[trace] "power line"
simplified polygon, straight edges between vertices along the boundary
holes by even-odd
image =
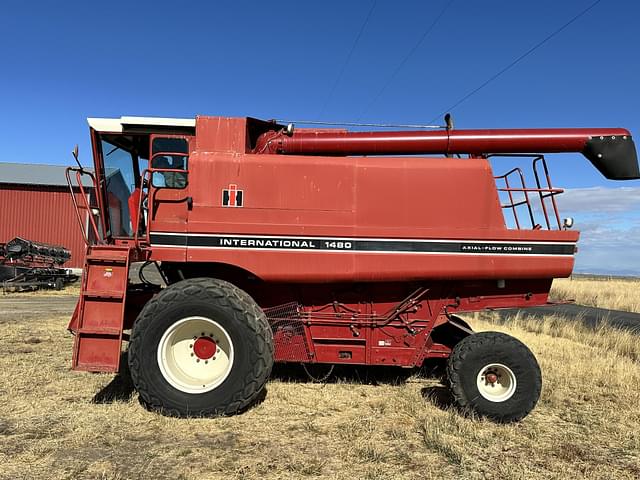
[[[336,79],[324,104],[320,111],[318,117],[322,116],[326,108],[330,102],[351,58],[370,18],[377,4],[377,0],[374,0],[372,5],[357,35]]]
[[[416,52],[423,42],[435,27],[439,21],[455,0],[449,0],[442,10],[439,13],[434,20],[423,33],[417,43],[412,47],[408,53],[398,65],[387,81],[366,107],[360,114],[358,120],[362,118],[367,112],[377,101],[383,94],[390,85],[396,76],[412,55]]]
[[[473,90],[461,98],[451,106],[438,115],[433,118],[430,123],[432,123],[457,107],[483,88],[503,74],[550,40],[588,12],[603,0],[596,0],[596,1],[576,15],[567,22],[525,52]]]

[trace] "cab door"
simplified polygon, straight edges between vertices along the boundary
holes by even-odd
[[[149,173],[147,177],[148,189],[146,202],[149,239],[151,244],[163,249],[162,257],[169,260],[178,261],[184,261],[186,257],[188,212],[192,204],[192,200],[189,191],[189,158],[194,138],[192,136],[155,134],[150,137]]]

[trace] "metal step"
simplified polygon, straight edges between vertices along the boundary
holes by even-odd
[[[117,372],[119,368],[122,340],[122,331],[129,271],[130,251],[129,247],[95,246],[90,248],[86,258],[81,295],[78,307],[78,314],[74,344],[73,369],[95,372]]]
[[[118,299],[122,299],[125,293],[121,291],[109,290],[89,290],[84,292],[83,290],[82,295],[89,298],[101,298]]]
[[[78,330],[78,334],[97,335],[101,335],[118,337],[120,334],[120,330],[117,328],[108,328],[102,327],[104,328],[82,328]]]

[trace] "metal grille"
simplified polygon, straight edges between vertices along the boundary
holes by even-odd
[[[264,309],[265,314],[273,332],[275,352],[275,357],[277,361],[305,361],[311,359],[311,355],[305,332],[305,326],[301,314],[301,306],[296,302],[289,303]]]

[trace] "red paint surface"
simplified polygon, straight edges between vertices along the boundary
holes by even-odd
[[[0,183],[0,242],[5,242],[17,236],[36,241],[63,246],[71,251],[72,256],[70,260],[63,265],[67,268],[79,268],[83,266],[86,246],[81,235],[68,188],[37,185],[12,185]]]
[[[318,155],[378,155],[458,153],[543,153],[580,152],[588,139],[592,136],[632,136],[628,130],[618,128],[600,129],[518,129],[442,131],[428,132],[419,131],[393,132],[329,132],[317,131],[313,132],[301,131],[290,137],[283,135],[274,136],[264,135],[255,150],[267,153],[303,154]]]
[[[128,247],[104,246],[91,246],[88,252],[82,281],[80,298],[69,327],[75,333],[72,366],[77,370],[113,372],[118,371],[121,354],[121,347],[125,314],[125,308],[131,251]]]
[[[187,232],[192,233],[393,238],[576,242],[579,234],[575,231],[513,230],[506,227],[489,161],[485,159],[419,158],[347,158],[261,155],[236,155],[205,151],[191,154],[189,186],[180,193],[193,199],[193,210],[184,210]],[[382,253],[232,250],[215,250],[195,247],[183,248],[158,248],[151,251],[153,260],[175,260],[184,255],[189,262],[220,262],[241,267],[266,281],[291,282],[372,281],[404,281],[422,279],[527,278],[568,277],[573,266],[573,257],[529,257],[523,256],[386,254]],[[244,191],[243,209],[223,208],[219,193],[232,182]],[[172,229],[161,214],[151,222],[150,230],[154,232],[186,231]],[[176,202],[160,208],[180,209]]]
[[[193,350],[195,354],[199,359],[206,360],[212,358],[216,352],[217,346],[214,340],[208,337],[200,337],[195,340],[193,346]]]

